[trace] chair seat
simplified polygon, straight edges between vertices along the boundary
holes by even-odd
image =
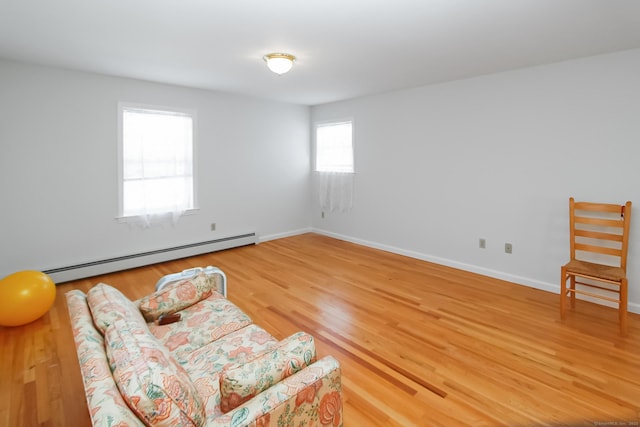
[[[610,266],[577,260],[573,260],[568,263],[565,266],[567,273],[573,273],[579,275],[584,275],[612,281],[619,282],[626,277],[625,271],[621,267]]]

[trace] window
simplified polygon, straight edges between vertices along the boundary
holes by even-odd
[[[354,173],[353,120],[345,120],[316,124],[315,147],[315,171],[318,172],[317,176],[319,200],[322,211],[339,212],[346,212],[352,209],[353,201]]]
[[[195,112],[183,110],[150,108],[143,106],[120,104],[119,108],[120,130],[119,141],[120,217],[140,217],[148,225],[152,218],[170,216],[175,222],[180,215],[195,207],[194,174],[194,142]]]
[[[352,121],[343,121],[316,125],[316,161],[315,170],[319,172],[333,172],[354,173],[354,161],[352,135]]]

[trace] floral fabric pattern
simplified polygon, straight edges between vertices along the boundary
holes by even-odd
[[[260,354],[241,365],[231,369],[224,370],[220,377],[221,401],[220,406],[221,412],[227,412],[239,406],[267,388],[299,371],[303,368],[316,361],[316,352],[313,338],[307,333],[299,332],[280,342],[274,349]]]
[[[313,364],[267,389],[237,408],[214,419],[208,419],[207,426],[245,426],[256,427],[260,426],[315,427],[326,426],[339,427],[343,425],[343,409],[341,395],[341,373],[338,361],[331,356],[326,356]],[[301,394],[305,398],[298,398]]]
[[[205,408],[208,419],[215,418],[221,415],[220,404],[220,373],[223,369],[236,367],[245,363],[256,355],[274,347],[278,344],[277,340],[257,325],[251,324],[237,331],[231,333],[191,353],[187,361],[183,365],[185,369],[191,378],[196,378],[195,383]]]
[[[88,291],[86,298],[95,324],[103,335],[111,323],[118,319],[126,319],[130,322],[136,321],[139,324],[145,324],[144,320],[135,304],[125,296],[117,289],[101,282]]]
[[[194,278],[182,280],[171,284],[141,299],[136,302],[140,311],[148,322],[152,322],[158,319],[159,316],[165,314],[172,314],[191,306],[204,299],[208,298],[215,293],[215,298],[224,298],[221,294],[217,292],[218,288],[216,277],[200,272]]]
[[[145,424],[152,426],[202,426],[206,418],[204,407],[200,400],[196,388],[184,370],[147,330],[128,324],[124,319],[117,319],[107,330],[105,335],[106,351],[115,382],[126,402]]]
[[[191,353],[183,366],[188,370],[192,369],[202,373],[206,372],[217,373],[225,369],[230,369],[246,363],[265,351],[275,348],[279,342],[262,328],[254,324],[251,324],[241,329],[231,333]]]
[[[105,351],[104,338],[94,325],[85,294],[78,290],[73,290],[66,294],[74,338],[86,393],[87,404],[89,409],[93,427],[111,427],[117,425],[124,427],[143,427],[144,425],[131,411],[123,399],[113,379]],[[118,420],[112,423],[108,420]]]
[[[340,393],[336,391],[331,391],[323,396],[320,402],[319,413],[320,423],[323,425],[331,425],[334,427],[339,427],[342,423],[342,418],[341,414],[342,408],[342,402]]]
[[[136,303],[129,300],[115,288],[102,284],[85,295],[79,290],[68,292],[66,296],[89,410],[94,427],[139,427],[144,425],[199,426],[287,426],[298,427],[343,426],[340,365],[333,357],[327,356],[317,361],[313,339],[307,334],[299,333],[279,342],[265,330],[253,324],[250,318],[237,307],[213,290],[210,295],[179,311],[181,318],[178,322],[160,326],[153,322],[146,323]],[[191,287],[171,284],[167,295],[159,300],[155,311],[171,310],[169,302],[173,298],[191,301],[207,293]],[[151,295],[145,300],[152,301]]]
[[[166,346],[181,364],[185,362],[194,351],[220,338],[238,330],[252,323],[251,319],[235,305],[226,299],[216,296],[219,294],[212,294],[211,296],[188,308],[180,311],[181,317],[180,321],[166,325],[148,324],[151,333],[159,339],[162,344]]]

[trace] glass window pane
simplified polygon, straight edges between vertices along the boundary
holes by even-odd
[[[194,207],[193,150],[193,132],[194,120],[192,116],[185,113],[128,107],[123,107],[122,112],[122,202],[123,216],[133,216],[154,213],[183,211]]]
[[[317,126],[316,131],[316,171],[333,172],[354,172],[353,157],[352,130],[352,122],[344,122]]]

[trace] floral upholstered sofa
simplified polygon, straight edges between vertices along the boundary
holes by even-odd
[[[66,296],[92,424],[100,427],[151,426],[342,426],[341,372],[338,362],[329,355],[317,361],[313,337],[301,331],[279,342],[221,294],[220,276],[201,273],[192,278],[175,282],[137,301],[131,301],[115,288],[105,284],[97,284],[85,294],[79,290],[69,291]]]

